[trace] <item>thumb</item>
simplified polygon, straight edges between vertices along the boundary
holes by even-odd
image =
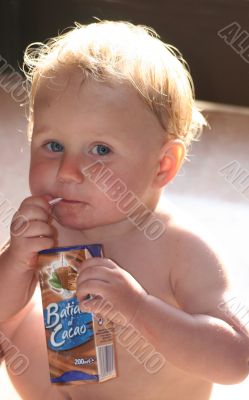
[[[48,202],[53,199],[53,196],[49,194],[43,194],[45,195],[40,196]]]

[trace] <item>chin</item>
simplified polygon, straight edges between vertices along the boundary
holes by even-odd
[[[65,219],[62,219],[58,218],[57,221],[60,225],[66,228],[72,229],[80,231],[82,230],[94,228],[98,226],[100,225],[98,224],[97,224],[75,221],[74,222],[71,220],[69,221]]]
[[[108,225],[113,223],[113,221],[102,221],[104,220],[93,221],[92,219],[88,220],[84,219],[81,222],[78,217],[78,219],[73,218],[69,216],[68,217],[64,216],[57,216],[56,219],[57,223],[58,223],[65,228],[67,228],[80,231],[89,229],[93,229],[104,225]]]

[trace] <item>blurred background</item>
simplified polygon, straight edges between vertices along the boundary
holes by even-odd
[[[239,42],[235,44],[236,52],[218,36],[218,32],[234,22],[240,26],[242,31],[249,31],[249,0],[141,0],[44,0],[40,2],[32,0],[0,0],[0,48],[1,54],[14,67],[22,63],[23,52],[25,47],[31,42],[42,41],[61,32],[65,29],[73,25],[75,21],[82,23],[89,23],[94,21],[94,17],[101,19],[126,20],[138,24],[144,24],[154,28],[163,40],[177,47],[188,61],[195,84],[197,98],[222,103],[249,106],[249,93],[247,85],[242,83],[248,82],[249,72],[248,73],[249,54],[247,55],[248,63],[238,56],[238,52],[249,45],[249,40],[245,33],[241,38],[244,43]],[[232,39],[233,30],[230,34]]]
[[[249,305],[249,263],[247,250],[249,219],[249,86],[249,0],[202,0],[146,1],[109,0],[103,1],[91,0],[45,0],[38,2],[27,0],[0,0],[0,138],[1,160],[0,189],[0,245],[8,238],[10,219],[24,198],[29,195],[28,179],[29,159],[29,146],[26,135],[26,120],[25,109],[21,105],[24,99],[24,92],[19,67],[22,63],[24,49],[31,41],[42,41],[63,31],[77,22],[84,23],[95,22],[94,17],[102,19],[125,20],[153,27],[164,41],[177,47],[188,62],[195,86],[198,103],[209,123],[209,127],[205,129],[200,141],[193,144],[189,153],[189,157],[172,183],[165,189],[164,200],[168,207],[173,209],[201,230],[226,263],[241,310]],[[212,400],[247,400],[249,391],[249,379],[240,384],[229,386],[214,385]],[[0,371],[0,398],[6,400],[19,400],[2,367]],[[245,324],[249,323],[249,315],[243,319]]]

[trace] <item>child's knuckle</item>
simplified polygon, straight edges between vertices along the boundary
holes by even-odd
[[[55,242],[53,238],[40,238],[41,242],[41,243],[44,247],[45,248],[50,248],[54,247],[54,244]]]

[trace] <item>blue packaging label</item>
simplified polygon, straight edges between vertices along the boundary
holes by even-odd
[[[50,336],[48,343],[49,348],[56,351],[68,350],[85,343],[89,340],[93,338],[92,319],[92,314],[83,312],[80,310],[77,298],[76,297],[68,300],[63,300],[57,303],[50,303],[44,311],[44,318],[45,328],[49,330]]]

